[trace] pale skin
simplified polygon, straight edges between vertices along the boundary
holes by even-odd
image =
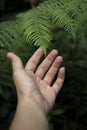
[[[39,48],[28,61],[24,67],[21,60],[18,56],[11,52],[8,53],[7,56],[11,61],[13,70],[13,79],[16,87],[18,98],[18,100],[16,112],[14,118],[12,122],[9,130],[49,130],[49,124],[48,126],[47,116],[53,107],[56,97],[60,90],[63,84],[65,76],[65,68],[60,66],[63,60],[62,56],[58,56],[58,51],[54,49],[48,55],[42,62],[37,68],[37,66],[43,54],[43,50],[40,48]],[[58,75],[56,80],[55,81],[51,87],[51,84],[54,79],[56,74]]]

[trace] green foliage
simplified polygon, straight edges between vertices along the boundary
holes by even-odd
[[[55,129],[55,128],[58,123],[58,129],[63,130],[65,129],[70,130],[78,130],[87,129],[87,125],[85,120],[87,120],[87,112],[86,108],[87,102],[87,86],[86,88],[87,80],[86,82],[87,73],[85,73],[87,70],[87,28],[87,1],[85,0],[45,0],[35,8],[32,9],[25,12],[19,13],[12,18],[8,17],[4,21],[0,23],[0,106],[0,118],[1,124],[5,123],[9,124],[14,114],[17,100],[15,88],[12,79],[12,74],[11,65],[9,61],[7,60],[6,55],[7,52],[11,51],[15,53],[20,56],[24,64],[25,64],[28,59],[37,48],[37,46],[43,47],[45,54],[54,48],[58,49],[60,53],[64,58],[64,65],[66,68],[67,73],[66,78],[63,89],[61,91],[55,104],[54,109],[49,117],[49,121],[51,125],[51,129]],[[56,122],[56,126],[55,123],[53,123]],[[62,124],[62,126],[59,125]]]
[[[53,30],[55,26],[59,28],[61,28],[68,32],[70,34],[75,38],[77,38],[77,35],[80,30],[82,35],[83,34],[84,34],[85,27],[87,26],[87,11],[86,13],[87,8],[87,4],[86,0],[78,0],[80,1],[74,0],[70,0],[72,1],[66,0],[49,0],[42,3],[36,8],[35,8],[30,11],[29,11],[17,16],[19,17],[16,18],[19,18],[21,22],[18,24],[20,24],[20,28],[23,32],[23,34],[28,43],[32,43],[36,45],[41,46],[46,50],[49,46],[53,37]]]

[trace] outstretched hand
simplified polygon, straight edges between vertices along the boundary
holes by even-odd
[[[36,102],[39,107],[44,110],[47,115],[52,108],[55,101],[56,97],[62,86],[64,81],[65,73],[65,68],[60,66],[63,60],[62,56],[58,56],[58,51],[56,50],[51,51],[48,56],[44,59],[42,63],[38,66],[38,64],[43,54],[43,50],[40,48],[39,48],[28,61],[26,64],[26,66],[24,67],[20,58],[16,55],[10,52],[7,55],[7,57],[11,60],[12,64],[13,72],[13,78],[16,88],[18,96],[18,99],[22,98],[22,97],[31,99]],[[51,85],[57,73],[58,73],[57,79],[56,80],[52,86]]]

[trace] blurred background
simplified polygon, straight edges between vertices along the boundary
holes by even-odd
[[[58,49],[60,53],[64,58],[64,62],[63,64],[66,68],[66,76],[64,84],[62,89],[57,97],[54,107],[48,118],[48,119],[50,126],[50,130],[87,130],[87,42],[86,44],[87,39],[87,37],[86,37],[86,41],[83,40],[79,37],[78,40],[75,40],[63,30],[59,28],[55,28],[53,31],[53,43],[52,48],[54,48]],[[8,130],[8,128],[13,117],[16,107],[16,103],[17,101],[15,92],[12,91],[14,90],[10,90],[10,88],[5,87],[3,88],[4,92],[3,93],[1,88],[0,91],[0,130]],[[39,6],[37,5],[45,0],[0,0],[0,19],[9,16],[7,15],[17,13],[31,9],[37,6]],[[33,52],[32,50],[31,55]],[[35,47],[34,51],[36,49]],[[2,76],[2,75],[0,76],[1,78]]]

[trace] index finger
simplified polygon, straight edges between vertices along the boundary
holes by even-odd
[[[29,71],[35,71],[36,68],[44,52],[43,52],[42,48],[38,48],[40,49],[37,49],[35,53],[33,55],[28,61],[25,67],[26,70]]]

